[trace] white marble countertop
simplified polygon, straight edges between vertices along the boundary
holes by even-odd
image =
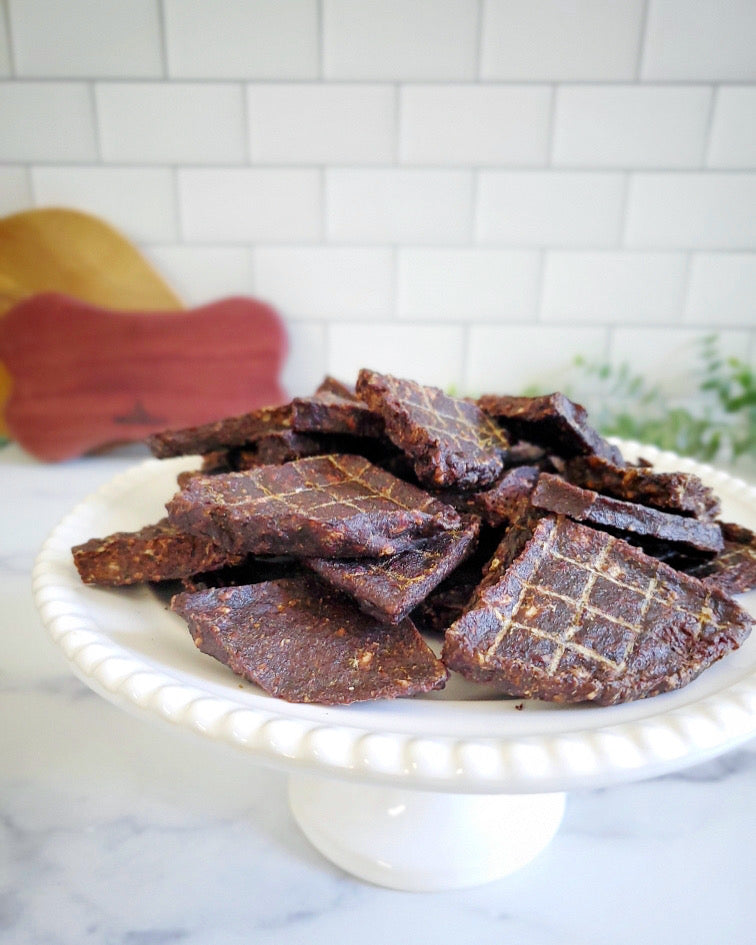
[[[391,941],[503,943],[526,942],[530,945],[635,945],[639,942],[744,945],[754,942],[756,899],[752,893],[756,853],[756,740],[709,763],[661,779],[569,795],[566,817],[554,841],[536,860],[509,878],[472,889],[447,893],[400,893],[368,885],[341,872],[310,847],[288,812],[285,774],[259,766],[229,748],[136,719],[99,698],[75,678],[47,637],[32,602],[29,571],[44,537],[70,507],[144,454],[138,447],[58,465],[41,465],[12,445],[0,449],[0,492],[3,510],[0,534],[0,590],[3,650],[0,672],[0,941],[9,945],[103,943],[107,945],[332,942],[349,940],[364,945]]]

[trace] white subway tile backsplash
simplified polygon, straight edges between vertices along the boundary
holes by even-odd
[[[685,310],[685,321],[713,328],[722,325],[756,325],[756,253],[695,253],[692,258]]]
[[[634,373],[643,376],[665,396],[671,399],[686,399],[695,396],[702,380],[701,341],[707,334],[706,329],[676,328],[617,328],[612,331],[609,362],[616,367],[626,363]],[[743,357],[748,348],[748,333],[744,331],[722,331],[718,333],[719,349],[722,355]]]
[[[395,151],[396,124],[394,89],[389,85],[339,84],[260,84],[249,86],[247,91],[250,157],[253,162],[293,164],[316,163],[351,164],[392,162]]]
[[[312,169],[251,168],[233,169],[179,169],[178,185],[183,238],[191,242],[314,241],[321,236],[320,173]]]
[[[173,77],[198,78],[283,79],[293,80],[318,77],[319,71],[319,49],[317,0],[164,0],[168,74]]]
[[[481,65],[481,76],[486,79],[526,80],[625,80],[634,78],[640,37],[643,0],[534,0],[483,0],[483,23]]]
[[[28,171],[25,167],[9,165],[0,167],[0,216],[6,215],[28,209],[32,202]]]
[[[551,102],[551,89],[544,86],[450,85],[406,85],[401,89],[400,108],[400,158],[404,163],[425,164],[482,164],[545,165],[547,161]]]
[[[756,243],[756,215],[752,212],[756,203],[756,174],[724,173],[639,173],[631,176],[626,222],[625,238],[627,245],[642,248],[657,248],[747,249]]]
[[[756,168],[756,88],[749,86],[724,86],[717,89],[707,162],[709,166],[719,168]]]
[[[326,174],[326,227],[328,239],[339,241],[430,243],[435,244],[468,242],[471,234],[472,200],[472,173],[468,171],[411,169],[327,169]]]
[[[86,166],[81,167],[33,167],[31,172],[34,197],[36,206],[64,206],[79,209],[96,215],[123,232],[125,236],[138,242],[170,242],[176,239],[176,212],[172,171],[164,168],[133,168]]]
[[[541,255],[537,251],[518,250],[422,248],[407,248],[399,249],[398,270],[398,312],[401,317],[434,320],[460,319],[465,320],[527,320],[535,315]]]
[[[679,320],[685,280],[686,260],[684,253],[572,252],[548,252],[545,265],[541,315],[547,321],[612,323],[623,322],[673,322]]]
[[[462,378],[462,366],[464,345],[462,328],[455,326],[439,326],[387,323],[336,323],[329,327],[328,373],[353,383],[360,368],[364,367],[401,377],[410,378],[446,389],[453,387],[459,391]]]
[[[574,359],[579,355],[591,360],[602,360],[606,353],[606,329],[597,327],[578,327],[535,325],[511,325],[507,326],[471,326],[465,373],[464,392],[474,397],[486,392],[518,395],[534,385],[545,393],[563,389],[571,376]]]
[[[117,163],[214,163],[231,164],[244,162],[246,154],[242,89],[239,85],[220,84],[178,83],[97,83],[96,97],[101,149],[103,160]]]
[[[481,171],[479,179],[477,198],[476,237],[479,242],[495,242],[533,246],[572,246],[601,247],[615,245],[619,236],[624,181],[622,174],[606,172],[594,173],[554,171]]]
[[[356,3],[351,0],[323,0],[324,76],[330,79],[384,79],[388,80],[469,79],[475,78],[478,23],[478,0],[445,0],[444,4],[429,0],[373,0],[369,3]]]
[[[158,0],[76,0],[7,0],[12,32],[17,75],[34,77],[157,77],[163,74]]]
[[[702,159],[712,91],[704,86],[568,85],[557,89],[553,155],[553,164],[577,167],[699,167]]]
[[[386,247],[274,247],[258,246],[254,251],[255,286],[257,293],[279,308],[287,315],[297,318],[316,318],[338,320],[385,318],[391,317],[393,304],[393,278],[392,251]]]
[[[327,329],[324,323],[288,321],[286,327],[288,338],[288,352],[281,375],[282,386],[289,397],[310,395],[326,375],[328,358],[327,345]]]
[[[648,80],[738,81],[756,78],[756,57],[753,52],[756,38],[756,5],[750,0],[649,0],[649,5],[642,62],[641,78]]]
[[[89,90],[83,82],[53,83],[28,81],[16,82],[0,82],[0,160],[19,162],[24,161],[59,162],[97,160],[97,151],[92,104]]]
[[[187,306],[202,305],[230,295],[250,295],[252,291],[252,269],[248,250],[242,247],[194,246],[174,244],[143,247],[153,265]]]

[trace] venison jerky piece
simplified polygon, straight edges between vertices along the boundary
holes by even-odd
[[[213,588],[256,584],[286,577],[291,578],[304,572],[300,560],[283,556],[273,557],[259,557],[248,555],[239,564],[224,566],[214,570],[195,574],[182,579],[182,585],[185,591],[191,592]]]
[[[684,568],[686,572],[700,578],[705,585],[718,587],[727,594],[740,594],[756,588],[756,536],[751,530],[737,524],[721,522],[721,526],[724,542],[724,550],[713,559],[690,568]]]
[[[405,551],[393,556],[377,559],[341,560],[313,558],[307,560],[308,566],[330,585],[348,594],[362,610],[384,623],[395,624],[400,622],[452,571],[474,550],[479,528],[478,520],[468,517],[461,528],[442,532],[429,538],[416,548]]]
[[[720,502],[712,489],[707,486],[694,474],[679,472],[664,473],[651,471],[645,467],[630,466],[618,467],[598,456],[575,457],[565,464],[564,477],[575,485],[609,495],[616,498],[707,520],[714,519],[720,510]]]
[[[717,523],[700,521],[696,519],[665,512],[601,495],[593,491],[573,485],[553,474],[542,473],[529,499],[535,507],[566,515],[575,520],[602,527],[675,543],[699,552],[720,552],[724,546],[720,527]]]
[[[443,687],[449,674],[408,619],[393,627],[386,627],[358,610],[352,602],[321,584],[313,575],[237,587],[205,590],[194,594],[179,593],[173,600],[171,608],[185,619],[198,648],[229,666],[234,672],[259,685],[265,692],[290,702],[338,705],[360,701],[415,695]]]
[[[118,532],[101,539],[95,538],[72,548],[74,563],[83,583],[111,586],[122,586],[140,583],[180,579],[201,571],[210,571],[228,564],[237,564],[240,558],[223,550],[210,538],[192,535],[171,524],[165,518],[134,532]]]
[[[503,458],[509,446],[507,435],[472,402],[449,397],[439,389],[363,369],[359,373],[356,388],[358,396],[385,421],[386,436],[412,460],[416,475],[422,484],[435,488],[454,486],[463,490],[482,487],[494,481],[504,468]]]
[[[715,661],[740,645],[750,632],[752,620],[729,596],[671,568],[612,535],[573,522],[561,515],[541,520],[529,544],[498,581],[487,586],[467,612],[446,633],[442,658],[448,667],[475,681],[495,684],[503,693],[522,698],[536,698],[558,702],[593,702],[602,706],[647,697],[685,686]]]
[[[177,430],[169,430],[154,434],[147,438],[147,443],[154,456],[162,459],[182,455],[205,454],[217,450],[243,446],[256,440],[266,434],[289,429],[291,425],[291,406],[287,404],[282,406],[266,407],[238,416],[226,418],[206,424]]]
[[[305,398],[295,398],[292,402],[292,429],[298,432],[310,433],[348,434],[365,437],[380,437],[383,433],[384,424],[382,418],[365,404],[352,395],[348,397],[330,390],[319,390],[316,394]]]
[[[196,477],[167,504],[170,521],[185,530],[208,536],[233,553],[288,554],[305,557],[374,557],[400,553],[440,530],[459,527],[459,514],[422,491],[388,474],[360,456],[331,454],[294,461],[278,466],[262,466],[252,470],[209,477]]]
[[[330,393],[343,397],[343,398],[358,401],[353,384],[349,385],[327,374],[316,389],[315,394]]]
[[[561,456],[568,457],[579,455],[597,455],[620,467],[626,465],[620,451],[606,440],[589,424],[587,412],[583,406],[572,401],[558,391],[552,394],[535,397],[484,395],[476,402],[487,414],[497,419],[515,438],[527,440]]]
[[[538,467],[525,465],[509,470],[488,490],[475,493],[473,497],[473,507],[489,525],[498,526],[509,522],[520,513],[523,499],[528,500],[539,478],[540,472]]]

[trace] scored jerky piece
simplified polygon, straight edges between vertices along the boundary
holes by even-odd
[[[497,526],[508,523],[521,512],[522,499],[528,499],[536,485],[540,474],[539,468],[534,466],[520,466],[507,471],[490,489],[475,493],[472,498],[475,511],[490,525]]]
[[[265,692],[291,702],[336,705],[423,693],[443,687],[449,674],[408,619],[393,627],[387,627],[358,610],[348,598],[328,588],[311,575],[247,586],[207,590],[192,594],[181,593],[173,599],[172,609],[186,619],[197,648],[228,665],[234,672],[259,685]]]
[[[696,475],[682,472],[653,472],[645,467],[630,466],[618,467],[597,456],[575,457],[565,464],[564,477],[575,485],[609,495],[619,499],[708,520],[714,519],[720,510],[719,498]]]
[[[197,591],[209,588],[249,585],[286,577],[292,577],[304,572],[300,560],[284,556],[270,557],[260,557],[249,555],[238,564],[225,566],[209,571],[198,573],[181,579],[185,591]]]
[[[307,557],[374,557],[400,553],[440,530],[459,527],[460,519],[456,512],[410,484],[405,483],[356,455],[331,454],[299,460],[278,466],[263,466],[249,471],[194,478],[168,504],[169,519],[182,529],[208,536],[233,553],[286,554]]]
[[[624,466],[624,460],[619,450],[602,437],[589,423],[586,409],[559,392],[548,395],[529,397],[485,395],[478,399],[477,403],[486,413],[495,418],[516,438],[535,443],[560,456],[569,457],[577,455],[598,455],[617,466]]]
[[[310,397],[296,398],[292,401],[292,430],[303,433],[316,433],[347,434],[364,437],[379,437],[383,435],[384,423],[381,417],[353,395],[347,397],[331,390],[320,390]]]
[[[720,522],[724,541],[724,550],[712,560],[684,569],[688,573],[698,577],[705,585],[718,587],[724,592],[730,594],[740,594],[756,588],[756,535],[749,529],[734,523]]]
[[[542,473],[529,499],[535,507],[566,515],[577,521],[584,522],[597,526],[676,543],[699,552],[720,552],[724,547],[720,525],[714,522],[709,522],[670,513],[601,495],[597,492],[572,485],[554,474]]]
[[[340,560],[313,558],[307,560],[308,566],[332,586],[348,594],[363,611],[383,622],[394,624],[401,622],[430,592],[474,550],[479,528],[478,520],[468,517],[462,528],[450,530],[431,537],[417,547],[390,557],[378,559]]]
[[[363,369],[359,373],[356,388],[358,396],[384,420],[386,433],[390,440],[411,458],[417,478],[426,486],[437,488],[453,486],[464,489],[480,488],[493,482],[503,470],[503,458],[509,447],[509,441],[505,433],[472,402],[450,397],[439,389]]]
[[[72,548],[74,562],[83,583],[111,586],[122,586],[146,582],[155,582],[180,579],[202,571],[210,571],[225,565],[238,563],[240,559],[223,550],[211,539],[190,534],[172,525],[165,518],[134,532],[118,532],[101,539],[93,539]]]
[[[647,697],[686,685],[714,662],[741,644],[750,631],[752,618],[725,594],[671,568],[612,535],[573,522],[561,515],[542,518],[529,544],[498,581],[487,586],[467,612],[447,631],[441,657],[448,667],[475,681],[494,684],[507,695],[561,702],[591,701],[602,706]]]
[[[226,418],[206,424],[177,430],[166,430],[147,437],[147,443],[154,456],[158,458],[168,458],[181,455],[205,454],[218,450],[244,446],[255,441],[266,434],[289,429],[291,425],[291,406],[287,404],[282,406],[266,407],[238,416]]]

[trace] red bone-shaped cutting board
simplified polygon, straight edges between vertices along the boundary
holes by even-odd
[[[109,444],[139,440],[155,431],[198,424],[286,399],[278,379],[287,347],[286,332],[275,310],[256,300],[238,296],[193,309],[174,312],[120,312],[96,307],[57,293],[43,293],[19,302],[0,319],[0,359],[11,374],[11,389],[4,413],[10,435],[31,454],[43,460],[63,460]]]

